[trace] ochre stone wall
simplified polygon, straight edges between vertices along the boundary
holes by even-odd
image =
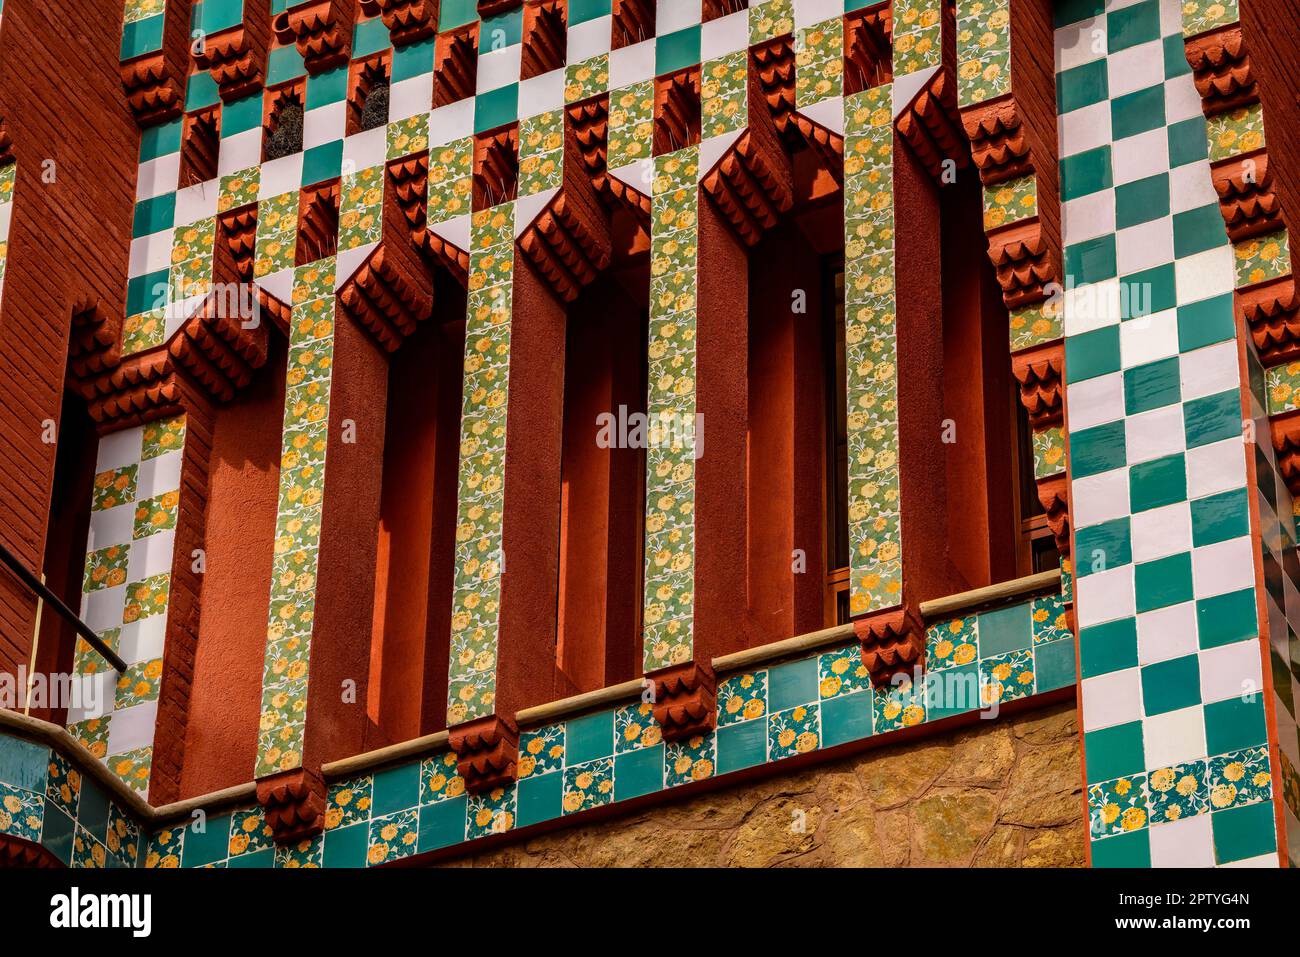
[[[1085,845],[1075,704],[1071,702],[895,747],[885,747],[805,770],[703,795],[685,802],[654,807],[632,816],[559,831],[450,862],[451,866],[719,866],[738,867],[813,866],[1083,866]],[[791,827],[803,811],[803,831]]]

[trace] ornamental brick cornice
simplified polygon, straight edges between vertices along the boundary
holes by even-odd
[[[1300,298],[1293,277],[1289,274],[1271,282],[1258,285],[1237,293],[1236,302],[1239,315],[1247,323],[1262,363],[1266,366],[1273,366],[1300,358]]]
[[[1063,556],[1068,556],[1071,550],[1070,543],[1071,523],[1069,513],[1068,482],[1065,472],[1037,482],[1037,492],[1045,513],[1047,523],[1053,534],[1058,551]]]
[[[873,685],[876,689],[889,688],[895,675],[911,672],[915,667],[924,664],[925,628],[918,615],[904,606],[855,620],[853,626],[860,645],[862,659],[870,674]]]
[[[361,10],[369,17],[380,16],[388,29],[393,46],[403,46],[433,36],[436,32],[439,9],[438,0],[360,0]]]
[[[277,40],[283,45],[296,45],[309,74],[314,75],[348,62],[355,15],[354,0],[309,0],[309,2],[296,4],[275,17],[271,25]]]
[[[1058,342],[1017,353],[1012,356],[1012,371],[1019,385],[1020,400],[1027,412],[1030,423],[1036,431],[1061,424],[1063,420],[1063,388],[1064,346]]]
[[[196,66],[209,72],[217,84],[220,97],[225,102],[231,102],[256,92],[262,88],[270,34],[269,6],[259,0],[244,3],[244,15],[241,23],[205,37],[201,49],[193,54]]]
[[[1274,190],[1273,178],[1267,152],[1261,152],[1247,156],[1237,156],[1212,167],[1212,178],[1229,238],[1235,243],[1284,228],[1280,202]]]
[[[1006,95],[967,109],[962,113],[962,123],[971,145],[971,153],[984,185],[991,186],[1033,172],[1030,144],[1014,95]]]
[[[1057,280],[1059,253],[1049,241],[1041,222],[1035,219],[1007,227],[990,235],[988,253],[994,266],[1005,304],[1011,309],[1040,302],[1047,298],[1047,285]]]
[[[796,106],[796,61],[791,37],[779,37],[763,44],[750,49],[751,71],[758,84],[776,130],[784,137],[790,135],[790,121]]]
[[[970,165],[971,158],[962,129],[956,96],[956,82],[951,70],[945,68],[935,73],[920,92],[896,119],[895,126],[900,136],[907,142],[932,178],[939,182],[944,173],[946,160],[951,160],[959,170]]]
[[[452,727],[449,732],[449,744],[458,761],[458,772],[465,782],[466,789],[472,793],[479,793],[507,785],[515,779],[518,759],[518,730],[513,720],[493,715]]]
[[[426,228],[429,155],[425,152],[390,162],[387,166],[388,190],[392,198],[392,203],[385,212],[385,228],[398,213],[407,226],[409,239],[429,266],[441,265],[463,286],[467,284],[469,260],[468,252],[457,247]]]
[[[170,70],[164,51],[160,50],[155,53],[140,57],[121,64],[121,80],[128,104],[140,125],[145,126],[160,123],[180,115],[182,106],[182,92],[180,83]]]
[[[1187,60],[1193,71],[1195,85],[1202,99],[1205,116],[1212,116],[1258,100],[1258,91],[1243,37],[1240,24],[1233,24],[1187,41],[1185,47]]]
[[[1270,424],[1272,440],[1278,463],[1278,467],[1289,490],[1293,495],[1300,494],[1300,410],[1295,410],[1271,418]]]
[[[653,712],[666,741],[677,741],[710,731],[716,726],[716,675],[709,663],[690,661],[686,663],[648,673],[645,678],[654,685]]]
[[[403,240],[390,239],[380,243],[367,259],[338,291],[340,311],[369,332],[386,352],[394,352],[414,330],[418,323],[431,314],[433,304],[432,283],[426,267],[420,262],[412,244]]]
[[[324,830],[326,805],[326,786],[320,774],[304,767],[259,779],[256,785],[257,801],[263,808],[266,821],[272,830],[273,838],[277,844],[290,844],[310,838]]]
[[[120,314],[111,313],[97,302],[73,309],[69,346],[69,371],[74,378],[85,378],[102,372],[118,364],[120,360],[120,342],[123,320]]]

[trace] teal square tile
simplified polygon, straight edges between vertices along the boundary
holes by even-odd
[[[1162,52],[1165,80],[1192,73],[1186,57],[1184,39],[1180,32],[1162,38]]]
[[[1148,716],[1162,714],[1200,704],[1200,675],[1197,654],[1190,654],[1185,656],[1145,666],[1141,670],[1144,709]]]
[[[160,50],[162,45],[165,16],[161,14],[146,19],[124,24],[119,57],[123,61]]]
[[[1194,546],[1199,547],[1250,534],[1248,492],[1243,488],[1224,492],[1190,502],[1193,542]]]
[[[273,48],[268,55],[267,78],[267,86],[272,86],[302,77],[306,75],[306,68],[302,57],[295,45]],[[430,61],[430,71],[432,68],[432,61]]]
[[[1135,513],[1186,500],[1187,493],[1185,460],[1182,452],[1134,465],[1130,469],[1129,479],[1131,511]]]
[[[352,59],[358,59],[385,49],[391,45],[389,32],[381,17],[376,16],[368,20],[361,20],[355,25],[351,54]]]
[[[931,672],[924,677],[924,702],[927,720],[934,721],[976,710],[982,707],[980,695],[980,661]]]
[[[563,772],[557,771],[534,777],[527,778],[519,782],[517,796],[517,826],[522,827],[560,817],[562,813],[562,796]]]
[[[823,743],[825,747],[832,747],[836,745],[869,737],[872,733],[872,691],[861,691],[822,701],[821,712]]]
[[[1151,864],[1149,829],[1144,828],[1136,831],[1091,841],[1091,863],[1094,868],[1149,868]]]
[[[1126,464],[1126,444],[1124,422],[1119,421],[1078,431],[1070,436],[1070,454],[1073,478],[1075,479],[1112,470]]]
[[[180,151],[183,131],[183,120],[177,119],[142,130],[139,157],[140,164],[154,159]]]
[[[340,139],[305,150],[303,155],[302,186],[308,186],[338,177],[341,173],[343,149],[343,141]]]
[[[478,94],[475,100],[475,113],[474,128],[477,133],[514,123],[518,118],[518,83],[512,83],[494,90]]]
[[[82,775],[80,802],[78,806],[77,823],[87,831],[97,840],[104,842],[108,824],[110,803],[107,795],[89,775]],[[208,827],[220,829],[224,826],[228,832],[229,814],[223,819],[218,819],[208,822]]]
[[[1216,864],[1225,864],[1275,852],[1277,848],[1276,828],[1272,801],[1265,802],[1214,812],[1211,817]]]
[[[1067,246],[1064,252],[1065,266],[1067,279],[1072,279],[1076,286],[1112,278],[1117,275],[1116,243],[1114,234],[1107,234],[1085,241]]]
[[[1139,613],[1189,601],[1193,598],[1193,589],[1190,553],[1184,552],[1154,561],[1136,564],[1134,573],[1135,605]]]
[[[1160,40],[1160,19],[1159,0],[1146,0],[1146,1],[1108,13],[1106,26],[1108,55],[1140,44]]]
[[[568,7],[568,23],[570,27],[603,16],[612,14],[612,0],[569,0]]]
[[[1210,648],[1257,636],[1257,617],[1255,593],[1252,588],[1196,601],[1196,615],[1199,647]]]
[[[1124,370],[1125,414],[1132,415],[1177,403],[1181,399],[1180,378],[1180,364],[1177,356]]]
[[[1210,756],[1257,746],[1268,742],[1262,691],[1251,698],[1236,697],[1206,704],[1204,710],[1207,752]]]
[[[818,700],[818,684],[817,661],[814,657],[777,666],[768,671],[768,688],[769,710],[773,712],[782,711],[800,705],[805,705]]]
[[[1106,63],[1105,59],[1100,59],[1093,62],[1068,69],[1057,74],[1057,107],[1059,115],[1106,100],[1109,93]]]
[[[221,138],[228,138],[240,133],[259,128],[262,124],[263,106],[263,96],[259,93],[223,104],[221,115]]]
[[[1177,310],[1177,320],[1180,352],[1186,352],[1208,345],[1232,339],[1236,334],[1232,293],[1223,295],[1179,306]]]
[[[137,315],[151,310],[166,300],[170,274],[167,268],[158,271],[129,279],[127,286],[127,315]]]
[[[1112,325],[1068,337],[1066,341],[1066,364],[1071,382],[1077,382],[1118,371],[1121,367],[1118,325]]]
[[[73,819],[53,803],[48,800],[45,805],[43,826],[40,843],[66,865],[71,863],[75,825]]]
[[[1071,637],[1034,645],[1035,672],[1037,683],[1037,690],[1039,693],[1075,685],[1077,678],[1075,648],[1075,642]]]
[[[566,765],[571,766],[584,763],[597,758],[608,757],[614,753],[614,711],[608,710],[566,722]]]
[[[1105,9],[1105,0],[1059,0],[1052,6],[1054,28],[1058,28],[1101,15]]]
[[[209,107],[219,102],[219,89],[214,78],[209,71],[201,70],[189,75],[186,89],[184,110],[190,112]]]
[[[767,755],[766,720],[754,720],[719,728],[717,734],[718,772],[721,774],[766,763]]]
[[[1077,529],[1075,534],[1076,548],[1076,566],[1080,578],[1124,565],[1132,562],[1130,518],[1124,517],[1099,524]]]
[[[424,806],[419,809],[417,853],[420,853],[461,843],[465,840],[467,813],[467,795],[462,795],[456,798]]]
[[[1174,248],[1176,258],[1182,258],[1227,244],[1224,222],[1217,202],[1175,214],[1173,218]]]
[[[1080,669],[1083,679],[1138,666],[1136,619],[1131,617],[1080,629]]]
[[[45,788],[50,752],[49,748],[24,740],[0,735],[0,784],[6,784],[42,794]]]
[[[1121,277],[1121,319],[1125,320],[1142,317],[1176,307],[1177,301],[1174,264],[1170,263]]]
[[[205,34],[211,35],[242,23],[244,0],[202,0],[196,4],[194,12],[198,25]]]
[[[1188,119],[1169,124],[1166,131],[1169,157],[1171,169],[1208,158],[1208,144],[1206,124],[1204,118],[1198,115]],[[1176,38],[1181,52],[1183,46],[1181,38]]]
[[[378,772],[374,775],[372,795],[372,817],[380,817],[396,811],[416,806],[419,802],[420,790],[420,762],[414,762]]]
[[[1114,98],[1110,101],[1112,130],[1112,138],[1117,140],[1165,126],[1165,105],[1163,85],[1158,85]]]
[[[700,63],[700,25],[696,24],[673,33],[656,37],[655,42],[655,74],[661,76]]]
[[[431,73],[433,69],[435,53],[435,39],[431,37],[411,44],[395,47],[393,52],[392,79],[394,83]],[[444,1],[442,9],[446,10],[448,5]]]
[[[233,869],[272,869],[275,865],[275,848],[271,847],[229,858],[226,867]]]
[[[153,234],[174,227],[176,193],[171,192],[136,203],[133,221],[132,237],[137,238]]]
[[[625,800],[660,791],[664,789],[664,745],[661,743],[653,747],[616,755],[614,761],[614,801]]]
[[[1097,783],[1145,771],[1142,725],[1141,720],[1088,732],[1084,736],[1084,751],[1087,768],[1087,783]]]
[[[369,823],[359,823],[325,832],[323,843],[323,866],[327,868],[365,868],[368,845]]]
[[[978,616],[980,657],[988,657],[1030,647],[1033,637],[1030,604],[1021,604],[982,613]]]
[[[1115,188],[1116,228],[1123,229],[1168,216],[1170,211],[1170,186],[1167,172],[1120,185]]]
[[[442,0],[438,16],[438,28],[440,32],[446,32],[454,28],[473,22],[478,19],[477,6],[477,0]]]
[[[1060,180],[1061,200],[1065,202],[1109,188],[1113,185],[1112,175],[1111,148],[1109,144],[1064,157],[1060,162]]]
[[[523,31],[523,9],[522,5],[508,11],[482,19],[479,28],[479,53],[498,50],[521,43]]]
[[[1184,406],[1184,418],[1186,447],[1190,449],[1241,435],[1243,417],[1241,396],[1238,390],[1232,389],[1225,392],[1188,401]]]

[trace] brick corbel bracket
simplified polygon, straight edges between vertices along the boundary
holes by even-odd
[[[513,720],[493,715],[452,727],[449,733],[449,746],[458,758],[458,773],[465,782],[466,789],[472,793],[479,793],[506,785],[515,780],[518,760],[518,730]]]
[[[945,161],[951,160],[956,169],[964,169],[970,165],[971,158],[964,133],[957,103],[955,74],[951,66],[946,65],[935,73],[921,90],[899,114],[895,121],[895,127],[900,137],[905,140],[936,183],[942,183],[945,170]]]
[[[565,122],[562,187],[518,237],[518,246],[560,301],[569,303],[608,266],[612,252],[612,240],[609,216],[590,177],[570,117],[566,114]]]
[[[0,834],[0,869],[55,869],[65,867],[47,848],[31,841],[8,834]]]
[[[1063,557],[1070,555],[1071,527],[1069,512],[1067,475],[1063,472],[1037,482],[1037,488],[1039,499],[1044,509],[1047,523],[1053,534],[1059,554]]]
[[[355,0],[310,0],[295,5],[275,16],[271,26],[277,40],[283,45],[295,44],[303,58],[308,74],[315,75],[348,62],[355,16]]]
[[[888,689],[897,674],[910,673],[916,668],[924,666],[925,629],[919,615],[904,606],[874,614],[854,621],[853,626],[860,645],[862,659],[869,672],[874,688]]]
[[[361,11],[368,17],[380,16],[388,29],[393,46],[403,46],[433,36],[436,32],[439,8],[438,0],[360,0]]]
[[[1239,314],[1248,326],[1262,362],[1266,367],[1300,359],[1300,300],[1293,277],[1289,275],[1267,283],[1259,284],[1237,294],[1236,303]]]
[[[388,162],[386,192],[391,194],[393,202],[405,225],[411,242],[429,266],[442,265],[461,286],[466,286],[468,279],[468,253],[427,229],[427,199],[429,155],[427,150]],[[392,218],[385,206],[385,230]]]
[[[1279,469],[1289,490],[1294,495],[1300,495],[1300,410],[1293,410],[1270,418],[1270,424],[1272,441],[1276,453]]]
[[[166,4],[161,49],[121,62],[120,76],[130,109],[141,126],[154,125],[178,117],[183,109],[184,89],[190,58],[190,42],[189,29],[191,13],[191,0],[177,0]]]
[[[753,247],[793,204],[794,181],[790,159],[785,150],[756,66],[751,58],[747,77],[748,126],[712,169],[702,178],[701,185],[745,245]]]
[[[262,0],[245,0],[242,21],[236,25],[203,38],[203,45],[194,51],[194,63],[201,69],[208,70],[217,84],[221,99],[225,102],[237,100],[260,90],[264,82],[264,71],[271,31],[269,5]]]
[[[477,9],[480,19],[498,15],[517,8],[523,4],[523,0],[477,0]]]
[[[1036,431],[1063,424],[1063,384],[1064,350],[1060,343],[1050,343],[1019,352],[1012,356],[1012,371],[1019,385],[1020,399],[1028,414],[1029,421]]]
[[[652,682],[654,692],[653,711],[665,741],[675,741],[706,733],[716,727],[716,676],[710,664],[692,661],[647,673],[646,680]]]
[[[310,838],[324,830],[326,805],[326,784],[318,771],[301,768],[260,779],[256,782],[257,800],[264,810],[265,819],[271,828],[274,841],[279,844],[290,844]]]

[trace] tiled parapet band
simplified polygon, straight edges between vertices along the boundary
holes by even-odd
[[[1083,731],[1093,866],[1277,865],[1278,843],[1275,812],[1282,782],[1270,756],[1271,705],[1260,642],[1254,536],[1246,465],[1253,448],[1243,441],[1243,383],[1233,314],[1234,260],[1210,183],[1205,121],[1184,53],[1182,7],[1172,0],[1131,3],[1076,0],[1056,6],[1056,61],[1066,286],[1064,309],[1070,468]]]
[[[9,229],[12,213],[14,189],[16,178],[16,163],[8,162],[0,166],[0,301],[3,297],[5,264],[8,254]]]

